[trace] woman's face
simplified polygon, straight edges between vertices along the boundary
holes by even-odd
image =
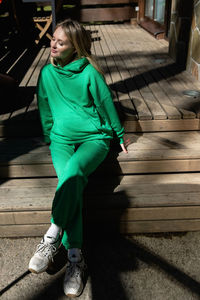
[[[58,27],[55,31],[53,35],[53,37],[50,44],[51,48],[51,57],[55,58],[59,64],[63,65],[62,66],[70,62],[72,58],[75,51],[71,43],[67,37],[64,31],[61,27]]]

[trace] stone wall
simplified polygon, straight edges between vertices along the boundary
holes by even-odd
[[[170,29],[169,48],[169,53],[172,58],[179,64],[185,67],[191,73],[195,76],[196,79],[200,80],[200,0],[172,0],[171,19]]]

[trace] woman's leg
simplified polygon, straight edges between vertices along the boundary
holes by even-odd
[[[59,246],[60,246],[61,240],[60,232],[62,228],[53,222],[50,227],[39,244],[38,245],[35,253],[31,259],[29,263],[29,271],[36,273],[40,273],[44,271],[48,268],[49,264],[53,258]],[[63,170],[67,162],[74,153],[74,146],[66,145],[59,146],[52,142],[52,151],[54,164],[59,180],[62,176]],[[55,155],[57,157],[54,157],[54,153]]]
[[[59,180],[52,208],[52,222],[65,229],[62,242],[66,249],[73,248],[82,248],[82,196],[84,188],[87,183],[87,178],[100,164],[105,158],[109,150],[109,140],[96,140],[85,142],[79,145],[76,151],[74,152],[75,148],[70,148],[66,151],[66,145],[63,145],[63,149],[54,143],[51,146],[52,158]]]

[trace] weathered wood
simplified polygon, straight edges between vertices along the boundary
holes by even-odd
[[[138,27],[123,25],[112,26],[108,25],[89,25],[85,28],[91,31],[93,40],[92,52],[102,64],[105,71],[105,77],[115,94],[114,101],[121,106],[123,124],[127,133],[125,139],[130,138],[129,153],[126,155],[114,147],[105,161],[89,179],[89,183],[84,194],[84,219],[89,228],[112,228],[126,234],[140,232],[154,232],[200,230],[200,149],[198,108],[188,107],[182,100],[181,89],[187,89],[194,88],[196,83],[189,79],[188,75],[177,70],[167,55],[167,43],[155,40],[145,32]],[[0,131],[5,130],[6,139],[0,139],[0,172],[2,180],[0,182],[0,236],[42,236],[50,224],[51,207],[57,184],[57,178],[52,164],[48,146],[42,143],[41,138],[27,139],[8,139],[9,132],[18,135],[26,131],[28,135],[38,126],[36,97],[30,106],[25,108],[19,123],[16,119],[9,128],[10,120],[5,128],[1,123]],[[35,87],[41,67],[48,62],[49,48],[43,48],[21,83],[23,87]],[[15,111],[16,117],[20,116],[19,111]],[[158,120],[165,117],[169,119]],[[198,102],[192,101],[192,105]],[[186,132],[182,130],[191,130]]]
[[[200,177],[196,174],[186,173],[188,174],[175,174],[143,175],[127,176],[118,178],[118,186],[112,190],[107,180],[105,185],[102,178],[103,189],[98,181],[98,185],[92,184],[86,192],[86,201],[84,207],[86,223],[91,224],[95,228],[104,224],[111,230],[113,226],[123,233],[150,232],[185,231],[190,230],[199,230],[200,200]],[[20,179],[1,182],[0,207],[0,236],[8,237],[11,236],[38,236],[43,235],[49,223],[50,214],[52,201],[57,182],[56,178],[25,179],[22,187]]]
[[[200,126],[199,121],[199,119],[182,119],[180,120],[149,120],[127,121],[123,121],[123,125],[127,133],[128,132],[143,132],[162,131],[180,131],[189,130],[187,131],[194,130],[199,130]]]
[[[128,4],[137,3],[133,0],[82,0],[80,1],[81,5],[103,5],[118,4]]]
[[[123,79],[126,83],[126,85],[128,89],[133,102],[137,110],[138,115],[140,120],[151,119],[152,119],[152,115],[149,109],[144,101],[143,97],[141,95],[140,90],[138,93],[138,90],[135,84],[135,82],[132,78],[133,74],[133,71],[131,67],[132,65],[132,63],[129,58],[129,54],[128,52],[126,56],[123,60],[123,56],[121,59],[122,59],[121,69],[121,75]],[[124,71],[124,65],[128,71],[129,70],[130,70],[129,73]],[[112,47],[112,51],[113,53],[113,49],[116,53],[116,49],[115,51]],[[105,28],[105,26],[99,28]],[[109,43],[112,44],[112,41]],[[117,40],[121,40],[119,39],[117,38]],[[102,31],[105,32],[105,31],[106,30]]]
[[[161,221],[163,220],[151,222],[153,221],[126,222],[120,223],[120,229],[119,229],[121,233],[125,233],[129,234],[130,233],[140,233],[161,232],[171,232],[192,231],[199,231],[200,229],[200,219],[191,219],[186,221],[184,220],[172,220],[166,221],[168,220]]]
[[[127,134],[124,139],[129,139],[128,154],[121,152],[111,152],[103,164],[98,170],[100,174],[106,170],[109,174],[127,174],[163,172],[175,172],[198,171],[200,167],[200,151],[199,132],[162,132],[157,133]],[[15,139],[12,141],[1,140],[2,147],[0,153],[0,162],[1,178],[13,177],[46,176],[55,176],[55,172],[52,164],[50,152],[48,146],[42,144],[40,139],[31,139],[30,142]]]
[[[149,108],[155,120],[156,119],[166,119],[167,117],[166,113],[164,111],[157,100],[155,98],[153,94],[142,78],[142,76],[136,80],[136,85],[138,80],[138,86],[143,86],[140,88],[140,92],[144,100]],[[124,38],[120,38],[123,36],[118,36],[118,34],[115,35],[115,31],[113,30],[113,26],[105,26],[105,30],[108,33],[107,37],[108,39],[108,35],[111,42],[110,44],[113,45],[120,57],[120,53],[124,54],[126,53],[120,50],[123,49],[125,42]],[[134,68],[134,76],[140,75],[139,74],[136,68]],[[126,60],[126,56],[123,56],[125,61]],[[125,79],[128,81],[127,79],[130,78],[130,74],[128,78]],[[123,60],[123,64],[124,66],[124,62]],[[130,88],[131,92],[132,88]]]
[[[103,222],[126,222],[141,221],[174,220],[195,219],[199,219],[200,213],[200,207],[191,207],[170,207],[142,208],[136,208],[114,209],[104,209],[92,210],[90,209],[86,211],[88,221]],[[6,212],[0,213],[0,225],[6,225],[39,224],[48,224],[51,217],[51,211],[32,211],[30,212]]]
[[[143,99],[143,98],[135,85],[135,82],[132,80],[130,80],[131,74],[127,71],[132,68],[130,63],[128,68],[126,64],[127,58],[124,60],[120,59],[122,58],[118,54],[115,48],[112,44],[113,42],[110,38],[105,29],[105,26],[101,25],[100,27],[99,25],[99,31],[101,31],[104,38],[108,43],[110,50],[110,52],[114,54],[116,67],[117,66],[118,66],[118,70],[120,74],[120,78],[115,78],[114,80],[116,87],[117,91],[123,91],[123,87],[121,85],[121,79],[123,79],[123,85],[125,88],[124,92],[129,93],[132,101],[133,101],[134,105],[136,108],[139,119],[152,119],[152,115]],[[119,100],[123,100],[123,98],[119,98]]]
[[[161,232],[171,232],[192,231],[196,231],[200,230],[200,219],[190,219],[186,221],[184,220],[178,220],[150,221],[125,222],[119,224],[115,224],[107,223],[102,224],[102,221],[99,225],[99,227],[101,223],[101,233],[104,229],[108,233],[114,226],[114,230],[119,232],[123,234],[144,233]],[[50,223],[46,224],[42,224],[38,225],[37,224],[31,225],[16,225],[0,226],[0,231],[1,237],[27,237],[27,236],[31,237],[43,236],[45,232],[46,232],[48,228]],[[94,223],[90,223],[90,229],[97,230],[97,225],[96,227]]]
[[[114,85],[113,88],[117,93],[119,101],[120,100],[124,100],[129,99],[129,95],[127,94],[127,90],[125,86],[119,73],[117,65],[114,58],[111,53],[109,47],[107,40],[102,36],[101,37],[100,43],[103,51],[104,56],[105,56],[111,77],[111,79]],[[115,85],[116,82],[120,82],[119,83],[121,87],[121,90],[119,91]],[[100,27],[95,26],[95,28],[98,28],[98,32],[100,32]]]
[[[39,63],[43,56],[46,51],[46,48],[44,47],[42,47],[32,64],[31,66],[25,75],[23,79],[20,84],[20,86],[27,86],[35,70],[36,70]]]
[[[31,237],[43,236],[45,232],[46,232],[48,228],[50,223],[46,224],[42,224],[36,225],[38,224],[30,225],[20,225],[0,226],[0,236],[3,237]]]
[[[144,164],[147,161],[154,161],[158,160],[162,164],[161,160],[169,160],[173,160],[173,163],[176,164],[176,160],[188,160],[192,159],[198,161],[200,158],[199,147],[193,150],[189,149],[172,149],[166,148],[161,150],[155,149],[148,149],[148,146],[144,149],[138,147],[138,148],[134,149],[134,143],[131,148],[130,146],[128,154],[121,153],[115,158],[115,154],[109,156],[110,159],[107,159],[106,162],[110,165],[115,164],[116,161],[120,163],[123,162],[134,162],[138,161]],[[0,155],[0,168],[6,165],[11,167],[13,166],[30,165],[30,168],[35,164],[42,166],[44,164],[52,164],[51,157],[49,151],[47,152],[42,152],[26,154],[21,155],[20,157],[12,158],[12,154],[10,157],[7,155]],[[8,160],[8,162],[5,161]]]
[[[136,17],[136,14],[134,8],[129,6],[124,6],[126,7],[118,7],[98,8],[82,8],[80,11],[79,20],[82,22],[105,21],[120,21],[129,20],[134,17]]]
[[[147,120],[143,119],[137,120],[123,120],[122,118],[122,123],[127,133],[134,132],[138,132],[169,131],[191,131],[200,129],[199,119],[195,118],[195,119],[168,120]],[[40,123],[37,119],[29,121],[29,117],[23,116],[27,119],[26,123],[22,122],[17,122],[17,120],[11,122],[7,122],[4,124],[0,124],[0,137],[17,137],[15,136],[24,137],[36,137],[42,134]]]
[[[85,192],[85,200],[86,207],[103,208],[119,208],[123,209],[133,207],[137,208],[152,207],[177,207],[200,206],[200,180],[198,174],[186,173],[182,174],[165,174],[129,175],[121,177],[120,176],[112,178],[108,177],[104,178],[99,178],[95,176],[89,179],[89,184]],[[5,182],[1,182],[0,209],[1,212],[27,211],[33,211],[50,210],[56,189],[57,182],[57,178],[34,178],[32,179],[24,179],[23,182],[19,179],[13,179]]]
[[[178,108],[183,115],[183,118],[195,118],[196,115],[189,109],[186,108],[188,108],[186,104],[182,101],[182,97],[175,91],[173,86],[170,86],[167,80],[167,78],[166,76],[164,81],[160,75],[164,76],[163,75],[165,71],[165,68],[158,68],[157,70],[153,68],[152,69],[152,64],[149,64],[148,58],[147,54],[146,56],[144,55],[142,59],[140,57],[138,63],[142,62],[141,63],[141,66],[139,66],[140,70],[139,72],[143,73],[143,64],[147,66],[148,66],[148,68],[154,76],[157,81],[158,79],[158,82],[160,86],[163,90],[164,92],[167,91],[167,93],[170,97],[170,99],[175,107]],[[153,45],[151,46],[155,45],[156,42],[155,42],[151,44]],[[133,37],[129,38],[132,39],[132,38]],[[125,33],[124,36],[125,38]],[[137,60],[137,55],[136,58]],[[168,64],[170,63],[169,61]],[[157,74],[160,73],[159,75]]]
[[[102,164],[97,171],[101,174],[105,172],[111,175],[118,174],[133,174],[152,173],[156,173],[161,172],[159,173],[174,172],[200,172],[200,159],[188,159],[186,160],[176,160],[175,162],[167,160],[145,161],[126,161],[116,162],[116,164],[106,164],[108,165]],[[41,164],[25,165],[22,164],[18,165],[13,165],[8,168],[7,166],[1,166],[1,178],[32,177],[45,176],[49,177],[51,176],[55,176],[55,172],[51,164]]]
[[[103,53],[102,46],[100,43],[99,39],[100,39],[98,31],[95,26],[91,27],[87,26],[90,28],[91,35],[94,40],[92,44],[92,54],[96,56],[95,57],[99,63],[100,67],[102,68],[104,73],[105,79],[108,85],[110,85],[112,82],[113,84],[107,61]],[[113,100],[116,101],[118,100],[117,97],[116,91],[113,90]]]

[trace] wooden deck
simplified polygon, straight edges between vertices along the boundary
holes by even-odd
[[[88,30],[92,31],[92,36],[94,41],[92,51],[98,58],[100,63],[103,67],[107,81],[114,93],[114,98],[122,121],[125,127],[127,132],[142,132],[184,130],[199,130],[200,103],[198,98],[185,96],[182,92],[190,90],[199,90],[200,84],[190,74],[178,67],[168,55],[168,43],[164,40],[157,40],[142,29],[137,26],[123,25],[98,25],[88,26]],[[36,99],[34,99],[31,104],[23,108],[4,115],[0,115],[0,132],[1,136],[9,134],[11,123],[16,122],[20,127],[20,122],[26,122],[28,130],[33,126],[28,123],[35,121],[35,134],[40,133],[36,129],[38,125]],[[26,74],[20,84],[22,89],[30,90],[35,88],[39,72],[41,67],[48,62],[49,56],[49,48],[44,47],[40,51]],[[11,130],[13,135],[16,128]]]
[[[107,229],[114,228],[125,234],[140,232],[155,232],[200,230],[200,174],[199,99],[182,95],[185,90],[199,90],[200,84],[190,75],[174,64],[167,54],[169,45],[163,40],[156,40],[141,28],[133,26],[120,24],[122,25],[95,25],[86,27],[91,31],[94,42],[92,50],[104,68],[106,79],[114,93],[114,100],[128,137],[131,141],[128,155],[124,154],[114,144],[108,157],[102,165],[90,179],[90,183],[85,193],[85,212],[89,226],[106,224]],[[48,226],[52,200],[57,182],[48,147],[42,143],[36,100],[33,92],[33,100],[30,104],[12,112],[0,116],[0,146],[0,236],[35,236],[42,235]],[[33,63],[25,75],[20,85],[22,89],[31,91],[35,88],[40,68],[49,61],[49,48],[43,47],[39,52]]]

